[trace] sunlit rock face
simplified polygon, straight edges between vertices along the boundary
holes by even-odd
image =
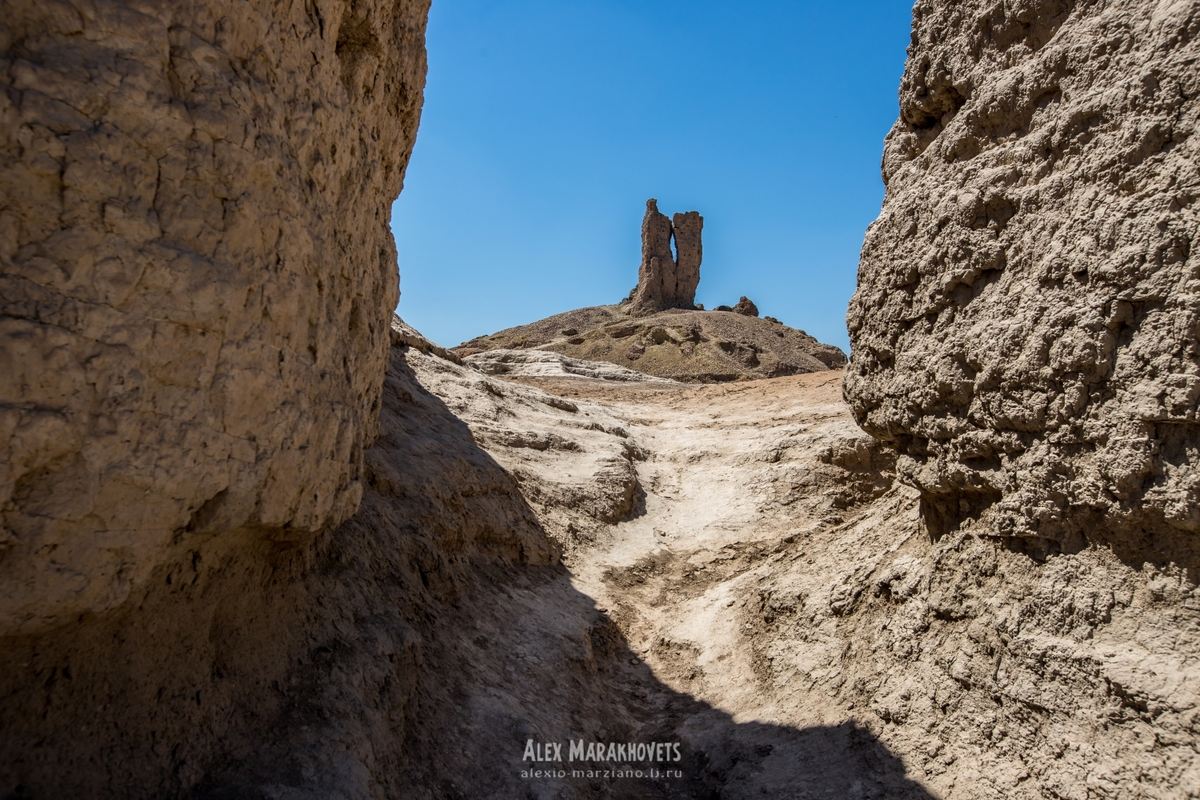
[[[881,215],[868,231],[848,320],[853,349],[844,391],[861,426],[900,451],[900,476],[922,492],[924,519],[935,535],[957,528],[967,519],[982,517],[995,532],[1041,551],[1077,547],[1090,538],[1160,550],[1193,549],[1200,530],[1200,168],[1200,142],[1194,134],[1200,111],[1200,6],[1196,2],[919,0],[914,10],[912,42],[900,93],[900,117],[887,138],[883,164],[886,196]]]
[[[656,199],[648,199],[642,226],[642,256],[638,283],[631,293],[630,298],[635,306],[648,311],[656,311],[672,308],[693,309],[702,258],[702,239],[703,217],[696,211],[676,213],[672,219],[659,212]],[[676,252],[671,251],[673,240]]]
[[[119,604],[169,551],[220,531],[295,541],[348,518],[360,503],[362,451],[375,434],[392,312],[398,295],[396,255],[387,220],[414,142],[425,76],[424,25],[429,0],[143,2],[14,0],[0,21],[0,318],[0,433],[5,455],[0,464],[0,632],[27,631]]]

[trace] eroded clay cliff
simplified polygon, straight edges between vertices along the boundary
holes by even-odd
[[[1200,146],[1194,134],[1200,109],[1200,5],[1190,0],[1083,2],[1040,0],[1006,2],[919,0],[914,10],[912,42],[900,93],[900,117],[887,139],[882,169],[887,188],[882,214],[868,231],[848,320],[853,351],[844,391],[861,425],[900,451],[900,476],[921,491],[925,523],[939,536],[982,514],[991,530],[1042,552],[1078,548],[1088,538],[1111,543],[1129,559],[1187,560],[1200,529],[1200,430],[1196,407],[1200,396]]]
[[[16,0],[5,4],[0,28],[0,336],[0,438],[8,444],[0,469],[0,632],[27,631],[119,605],[171,554],[217,532],[242,531],[241,536],[296,541],[348,518],[360,504],[362,452],[376,432],[391,310],[397,301],[396,256],[387,220],[414,143],[425,75],[424,24],[429,0],[319,0],[290,3],[209,0],[166,4]]]

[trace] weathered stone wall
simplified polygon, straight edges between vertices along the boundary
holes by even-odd
[[[675,213],[672,218],[672,230],[676,249],[675,300],[681,308],[690,308],[694,306],[696,292],[700,278],[700,267],[702,260],[702,238],[703,218],[696,210],[683,213]]]
[[[918,0],[900,99],[900,117],[887,139],[882,167],[887,192],[881,215],[868,231],[848,320],[853,350],[844,390],[862,427],[900,450],[900,476],[921,490],[925,520],[936,535],[981,514],[995,531],[1041,550],[1080,546],[1089,536],[1158,549],[1194,546],[1200,525],[1200,214],[1200,144],[1195,135],[1200,109],[1200,4],[1192,0],[1073,2],[1068,0]]]
[[[642,260],[639,269],[639,281],[629,297],[635,306],[654,311],[672,308],[693,309],[702,255],[701,237],[703,218],[695,211],[674,214],[674,221],[658,211],[656,199],[649,199],[642,225]],[[672,237],[675,241],[677,251],[672,253]]]
[[[118,606],[170,551],[221,530],[293,541],[348,518],[360,503],[362,451],[376,430],[392,308],[399,288],[387,208],[400,189],[417,128],[425,74],[424,25],[429,0],[188,0],[166,4],[109,0],[10,0],[0,19],[0,327],[0,585],[0,632],[29,632],[85,612]]]
[[[658,211],[656,199],[649,199],[647,205],[641,229],[642,245],[642,258],[639,270],[638,283],[633,292],[633,300],[636,305],[657,309],[662,308],[674,294],[676,265],[671,247],[672,226],[670,218]]]

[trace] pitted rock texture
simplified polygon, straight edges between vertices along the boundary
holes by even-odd
[[[398,278],[387,208],[400,189],[417,128],[425,74],[424,26],[429,0],[282,3],[211,0],[165,4],[18,0],[6,3],[0,32],[0,329],[0,438],[9,444],[0,466],[0,633],[36,628],[117,605],[174,550],[215,531],[256,530],[252,535],[295,540],[342,521],[359,506],[363,447],[374,437]]]
[[[924,520],[936,535],[955,529],[967,518],[982,517],[993,530],[1041,552],[1081,546],[1087,538],[1155,550],[1155,563],[1193,552],[1200,529],[1200,343],[1200,144],[1194,135],[1200,109],[1200,4],[1193,2],[1024,0],[1016,3],[919,1],[914,10],[912,45],[900,92],[900,117],[887,139],[882,169],[887,188],[882,214],[868,231],[848,320],[853,351],[844,391],[861,426],[900,450],[899,474],[921,491]]]
[[[630,296],[634,307],[654,311],[672,308],[693,309],[696,290],[700,279],[699,270],[702,258],[701,236],[704,218],[694,211],[674,215],[674,222],[659,211],[655,199],[649,199],[642,227],[642,260],[639,270],[639,281]],[[672,237],[675,241],[678,261],[671,247]]]
[[[671,245],[671,220],[657,209],[656,199],[649,199],[647,205],[641,229],[642,247],[642,260],[639,269],[638,283],[634,291],[633,298],[635,304],[661,308],[674,293],[676,267]]]

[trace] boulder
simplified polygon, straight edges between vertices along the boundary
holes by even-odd
[[[759,317],[759,311],[757,307],[749,298],[742,296],[739,301],[731,310],[736,313],[746,316]]]

